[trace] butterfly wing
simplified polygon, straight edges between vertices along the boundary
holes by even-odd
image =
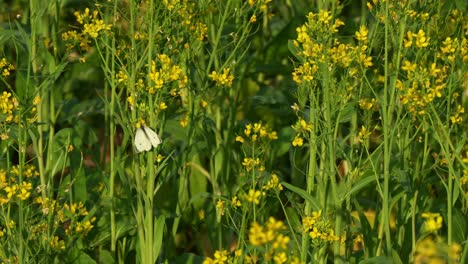
[[[143,151],[149,151],[152,147],[152,143],[148,137],[147,134],[144,129],[143,126],[139,128],[138,128],[135,135],[135,140],[134,144],[136,149],[136,152],[139,153]]]
[[[156,132],[155,132],[150,128],[143,126],[144,131],[145,129],[146,135],[151,143],[152,146],[156,148],[158,145],[162,143],[162,141],[159,136],[158,136]]]

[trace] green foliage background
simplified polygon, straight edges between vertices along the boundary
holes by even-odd
[[[0,53],[2,74],[0,106],[0,260],[5,263],[47,262],[86,263],[463,263],[468,260],[468,167],[465,114],[468,82],[467,7],[465,1],[308,1],[304,0],[102,1],[10,1],[0,2]],[[135,131],[144,125],[159,134],[163,143],[139,154],[134,147]]]

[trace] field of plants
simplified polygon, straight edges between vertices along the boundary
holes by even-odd
[[[0,0],[0,263],[192,263],[196,264],[269,263],[468,263],[468,127],[465,110],[468,106],[468,4],[463,0],[342,0],[49,0]]]

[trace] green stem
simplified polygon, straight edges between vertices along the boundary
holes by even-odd
[[[390,256],[392,251],[391,235],[390,230],[390,210],[389,206],[390,202],[389,192],[390,176],[390,169],[391,147],[390,140],[391,142],[391,128],[392,112],[389,108],[391,101],[389,94],[389,62],[389,53],[390,45],[389,41],[390,35],[390,23],[388,18],[389,12],[389,3],[385,2],[385,15],[386,19],[385,26],[384,63],[385,61],[384,70],[384,89],[382,110],[383,114],[382,120],[383,126],[383,139],[384,143],[383,154],[383,174],[384,180],[382,205],[383,209],[382,219],[383,221],[383,229],[384,231],[379,237],[382,242],[383,238],[382,235],[385,237],[386,251],[387,255]]]

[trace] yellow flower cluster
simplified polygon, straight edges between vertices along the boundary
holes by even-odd
[[[224,70],[223,68],[223,73],[217,73],[216,71],[212,71],[212,73],[208,75],[216,84],[216,86],[221,87],[231,87],[234,79],[234,76],[230,74],[230,68],[225,68]]]
[[[223,216],[225,213],[225,201],[221,200],[218,200],[216,203],[216,207],[218,216]]]
[[[357,54],[357,61],[366,68],[373,66],[372,59],[372,57],[368,56],[368,30],[366,26],[362,25],[361,25],[359,30],[355,34],[356,39],[359,41],[359,46],[355,50]]]
[[[65,250],[65,241],[61,239],[57,236],[53,236],[49,243],[52,249],[59,251],[64,250]]]
[[[296,29],[298,35],[297,39],[293,42],[296,47],[300,48],[300,51],[298,55],[303,56],[306,58],[315,58],[319,61],[325,61],[324,47],[320,43],[326,43],[328,39],[330,39],[334,33],[338,32],[338,27],[344,25],[344,22],[338,19],[336,19],[332,24],[332,19],[331,12],[321,10],[318,14],[310,12],[307,17],[308,21],[302,26]]]
[[[9,76],[11,71],[15,69],[16,68],[5,59],[7,58],[2,58],[0,61],[0,67],[1,75],[5,78]]]
[[[271,177],[271,179],[261,188],[264,190],[273,190],[277,189],[279,191],[283,190],[283,186],[280,184],[278,176],[276,174],[272,174]]]
[[[21,202],[26,200],[31,196],[31,192],[33,188],[32,179],[40,175],[39,174],[34,166],[30,164],[26,164],[23,169],[22,177],[20,177],[19,168],[18,166],[13,166],[8,173],[0,168],[0,205],[4,205],[11,202],[16,202],[18,198]],[[22,182],[18,182],[20,178],[22,178]]]
[[[380,108],[379,107],[375,98],[370,99],[364,98],[359,100],[359,104],[360,108],[367,111],[371,110],[376,111]]]
[[[262,125],[262,123],[254,123],[253,125],[249,123],[250,124],[247,124],[244,130],[244,134],[247,139],[250,139],[251,143],[255,142],[259,139],[275,140],[278,139],[277,132],[269,129],[268,125]],[[240,143],[244,143],[245,141],[244,137],[240,136],[237,136],[235,140]]]
[[[160,99],[154,102],[153,109],[159,112],[165,111],[171,103],[165,102],[160,98],[167,98],[167,94],[178,98],[182,96],[188,82],[188,78],[182,67],[178,65],[166,54],[158,54],[156,59],[151,61],[150,70],[147,77],[145,76],[140,76],[134,85],[134,89],[128,89],[127,102],[132,110],[136,108],[140,121],[148,118],[150,109],[147,103],[148,96],[151,96],[157,93],[159,94],[164,92],[165,94],[158,97]],[[121,87],[130,87],[128,75],[123,68],[116,74],[116,78]],[[185,128],[189,122],[189,115],[183,115],[180,120],[180,125]],[[169,100],[175,99],[171,97]]]
[[[103,20],[99,19],[99,15],[97,10],[94,10],[92,14],[90,14],[90,9],[86,8],[82,14],[77,10],[74,14],[78,23],[83,26],[81,33],[79,33],[75,30],[62,33],[62,39],[66,41],[70,41],[72,43],[67,44],[67,48],[71,49],[78,45],[81,50],[86,51],[90,50],[92,40],[98,38],[100,32],[111,31],[111,24],[106,24]]]
[[[195,35],[197,40],[199,41],[203,41],[204,39],[208,37],[208,27],[203,23],[199,21],[196,21],[194,26],[189,27],[189,30],[196,32],[193,34]]]
[[[90,220],[86,220],[82,222],[77,222],[75,228],[75,233],[83,237],[87,236],[89,232],[93,229],[94,225],[92,224],[96,221],[96,217],[92,217]],[[72,233],[70,232],[69,232],[70,234]],[[70,230],[69,228],[68,230]]]
[[[52,249],[59,251],[65,250],[68,237],[72,240],[76,240],[76,237],[85,237],[94,228],[93,224],[97,219],[94,217],[88,217],[88,212],[82,202],[61,205],[55,200],[51,200],[47,198],[43,198],[40,194],[43,188],[42,186],[34,186],[38,181],[39,174],[35,166],[30,164],[26,164],[22,167],[18,166],[14,166],[7,172],[0,168],[0,207],[8,206],[8,213],[3,216],[8,230],[7,236],[4,236],[5,229],[0,228],[0,243],[4,243],[3,239],[11,239],[11,237],[16,231],[16,224],[12,219],[16,213],[15,206],[10,206],[11,203],[16,203],[20,201],[40,214],[29,215],[27,219],[23,219],[28,223],[29,239],[42,242],[47,241]],[[52,237],[48,237],[50,229],[55,231]],[[52,219],[51,223],[46,219]],[[50,224],[54,225],[51,228]]]
[[[169,11],[173,11],[170,14],[178,17],[176,18],[180,21],[180,25],[188,27],[188,31],[191,35],[195,37],[196,40],[201,41],[207,38],[208,34],[208,27],[202,22],[197,20],[197,11],[193,8],[197,5],[195,5],[189,1],[171,0],[162,0],[164,5]],[[186,42],[186,47],[191,45]]]
[[[328,70],[338,67],[345,68],[351,67],[350,73],[353,75],[357,74],[358,66],[361,65],[365,68],[373,67],[372,59],[368,54],[368,30],[365,26],[361,26],[359,30],[355,35],[358,42],[358,46],[340,43],[336,38],[333,38],[333,34],[337,32],[339,27],[345,24],[340,19],[333,19],[331,12],[321,10],[318,14],[311,13],[307,16],[308,20],[305,24],[297,28],[297,38],[293,42],[297,49],[297,55],[303,59],[300,65],[294,69],[293,76],[293,80],[298,84],[303,84],[314,88],[312,81],[318,78],[316,76],[319,72],[319,65],[325,62]],[[333,43],[328,47],[323,45],[325,43]]]
[[[359,142],[363,143],[369,139],[372,134],[372,131],[369,131],[365,126],[361,126],[361,128],[359,132],[358,131],[358,136]]]
[[[188,78],[185,74],[180,66],[174,64],[172,60],[165,54],[158,54],[158,59],[159,65],[153,60],[151,64],[151,71],[149,75],[149,78],[152,82],[147,89],[148,89],[149,94],[154,94],[156,90],[160,89],[166,84],[176,81],[178,82],[178,89],[184,88],[188,81]]]
[[[435,232],[441,228],[442,226],[443,220],[442,216],[438,213],[435,213],[425,212],[421,214],[421,217],[426,220],[425,221],[423,225],[423,231],[426,232]]]
[[[304,143],[304,138],[308,138],[310,133],[311,131],[312,133],[313,126],[310,122],[306,122],[305,120],[300,117],[299,117],[298,121],[291,127],[296,131],[296,135],[294,139],[293,140],[292,145],[296,147],[297,146],[301,147]]]
[[[452,124],[458,124],[456,123],[463,124],[464,122],[464,106],[463,108],[460,104],[459,106],[458,104],[457,109],[454,115],[450,116],[450,121],[451,119]]]
[[[216,250],[214,254],[213,259],[208,257],[201,263],[206,264],[220,264],[231,263],[232,258],[229,255],[228,251],[226,250]]]
[[[245,198],[247,201],[252,203],[258,205],[260,201],[259,199],[263,193],[259,191],[260,190],[250,189],[248,193],[245,196]]]
[[[259,158],[244,158],[242,164],[246,169],[247,172],[251,171],[256,168],[261,172],[265,170],[264,166],[262,165],[261,164]]]
[[[290,238],[289,236],[283,234],[282,232],[286,230],[285,224],[281,221],[279,221],[272,217],[269,217],[267,223],[263,226],[256,222],[252,223],[249,232],[249,241],[251,245],[264,248],[264,258],[265,262],[273,261],[275,263],[285,263],[294,259],[292,258],[288,259],[287,251]]]
[[[0,121],[4,121],[9,122],[13,121],[14,117],[13,112],[19,107],[19,103],[17,99],[14,97],[12,97],[12,94],[8,92],[4,91],[0,97],[0,111],[2,114],[6,114],[6,118],[1,120]]]
[[[441,237],[437,236],[427,236],[417,242],[415,252],[413,263],[459,263],[462,251],[461,245],[457,243],[453,243],[450,247],[443,241]]]
[[[307,216],[302,220],[303,224],[304,231],[309,233],[309,235],[312,239],[313,244],[316,246],[322,245],[325,243],[332,242],[340,240],[340,237],[335,235],[334,231],[331,227],[331,223],[322,216],[322,212],[321,210],[317,212],[312,212],[311,216]]]
[[[240,200],[239,200],[237,196],[234,196],[231,200],[231,206],[235,208],[238,207],[240,207],[242,204]]]
[[[163,0],[162,2],[164,5],[168,10],[172,10],[179,6],[180,4],[180,0]]]
[[[428,37],[426,37],[425,32],[421,29],[416,33],[414,33],[410,31],[408,31],[406,35],[407,35],[406,39],[404,39],[404,46],[405,48],[409,48],[413,46],[413,45],[417,48],[424,48],[428,46],[430,38]]]
[[[265,11],[267,8],[268,3],[272,2],[272,0],[249,0],[247,1],[248,3],[251,7],[257,4],[258,5],[260,6],[260,10],[263,11]]]
[[[454,62],[456,58],[456,52],[458,51],[460,44],[457,38],[453,39],[449,37],[448,37],[442,42],[443,46],[440,47],[440,50],[442,53],[450,62]],[[465,62],[466,60],[467,62],[468,58],[464,59]],[[466,39],[463,39],[465,42],[466,45]]]
[[[316,74],[318,70],[318,66],[316,65],[314,61],[308,61],[296,68],[294,72],[292,74],[293,80],[298,84],[309,83],[314,79],[314,75]]]
[[[436,64],[434,63],[427,67],[405,60],[401,68],[406,75],[406,81],[397,80],[396,87],[401,92],[400,100],[408,109],[410,113],[418,115],[424,115],[429,104],[433,102],[437,98],[442,97],[442,93],[447,84],[446,81],[447,73],[446,75],[447,67],[438,68]]]
[[[44,215],[55,215],[54,226],[57,229],[64,229],[65,233],[70,237],[75,236],[82,237],[86,237],[88,234],[94,227],[93,223],[96,221],[96,217],[92,217],[87,220],[88,211],[82,202],[69,204],[67,203],[60,205],[56,200],[44,199],[39,196],[34,200],[35,204],[39,204]],[[45,223],[40,223],[32,228],[38,232],[39,232],[48,226],[41,226]],[[42,235],[38,233],[33,235],[34,237]]]

